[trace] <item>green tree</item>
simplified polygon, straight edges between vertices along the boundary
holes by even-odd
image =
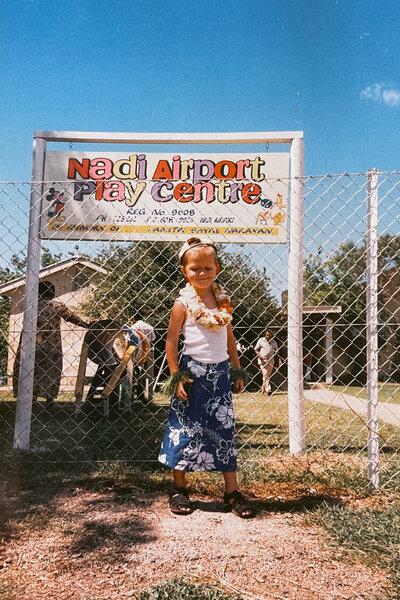
[[[348,241],[341,244],[337,250],[330,256],[324,257],[320,248],[315,255],[309,256],[305,264],[305,284],[309,294],[308,301],[311,305],[325,304],[342,306],[342,314],[341,319],[351,323],[360,322],[365,323],[366,317],[366,245],[365,241],[359,246],[352,241]],[[378,240],[378,274],[389,274],[400,268],[400,237],[386,234],[380,236]],[[385,301],[382,288],[380,291],[379,299],[380,307],[380,317],[384,320],[387,316],[383,308]]]
[[[44,268],[61,261],[63,259],[62,254],[63,253],[59,253],[53,254],[48,248],[44,248],[42,249],[41,258],[41,268]]]
[[[43,247],[42,249],[40,262],[42,268],[48,267],[49,265],[54,264],[63,260],[63,256],[61,252],[59,253],[52,253],[50,249]],[[27,261],[26,256],[22,256],[14,254],[11,259],[11,263],[15,270],[15,276],[19,276],[24,274],[26,270],[26,265]]]
[[[366,245],[365,240],[359,245],[352,241],[347,241],[341,244],[336,251],[329,256],[324,256],[321,248],[315,255],[310,255],[305,262],[305,283],[308,293],[307,303],[313,305],[341,305],[342,311],[336,322],[336,344],[348,353],[353,358],[360,373],[364,373],[366,362],[365,350],[366,320]],[[388,286],[381,283],[383,275],[386,282],[399,272],[400,264],[400,236],[385,234],[378,238],[378,303],[381,343],[385,343],[385,337],[393,334],[393,315],[387,308],[387,292]]]
[[[27,261],[26,256],[20,257],[19,255],[15,254],[12,257],[10,262],[13,267],[15,271],[15,277],[17,277],[23,274],[24,274],[26,267],[26,263]]]
[[[128,323],[132,322],[132,316],[138,313],[155,327],[165,331],[172,305],[184,283],[177,259],[177,255],[180,244],[171,242],[139,242],[126,245],[111,245],[95,258],[107,269],[107,274],[96,288],[92,290],[89,300],[82,307],[84,314],[90,319],[113,318]],[[278,318],[279,308],[276,300],[271,294],[269,281],[261,271],[257,270],[244,255],[221,251],[220,256],[223,269],[217,279],[230,294],[234,309],[234,327],[240,328],[240,337],[250,345],[254,344],[254,326],[265,327]]]

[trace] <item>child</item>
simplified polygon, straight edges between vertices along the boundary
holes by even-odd
[[[176,514],[185,515],[191,513],[193,509],[185,483],[185,471],[222,471],[225,483],[224,503],[233,513],[243,518],[252,517],[252,510],[239,490],[236,475],[236,452],[234,442],[234,427],[229,360],[233,367],[235,394],[243,391],[244,383],[231,323],[232,306],[226,293],[214,281],[221,268],[214,244],[199,238],[191,238],[184,244],[179,253],[182,273],[188,282],[173,305],[167,334],[166,354],[171,376],[169,380],[169,391],[173,393],[167,427],[159,456],[160,462],[173,468],[174,488],[170,495],[170,509]],[[181,330],[184,336],[183,357],[178,365],[178,343]]]

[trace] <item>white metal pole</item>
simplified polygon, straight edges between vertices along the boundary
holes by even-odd
[[[292,141],[290,153],[290,233],[288,267],[288,401],[289,423],[289,444],[291,454],[296,454],[305,449],[306,445],[303,382],[302,316],[303,302],[303,250],[304,186],[303,180],[304,172],[304,148],[302,139],[297,138]]]
[[[303,131],[267,132],[237,132],[229,133],[223,132],[215,133],[204,133],[200,132],[192,133],[145,133],[97,132],[55,131],[35,131],[35,137],[45,139],[49,142],[88,143],[133,144],[137,143],[144,144],[249,144],[272,143],[291,143],[293,139],[302,138]]]
[[[326,317],[325,330],[325,382],[328,384],[332,384],[333,380],[333,321],[330,317]]]
[[[367,206],[367,224],[366,249],[367,255],[366,278],[366,308],[367,330],[367,391],[368,413],[368,476],[371,486],[375,489],[379,489],[380,477],[379,466],[378,401],[378,171],[374,169],[368,172]]]
[[[31,424],[34,375],[37,318],[39,276],[40,266],[40,252],[41,244],[39,236],[40,228],[40,211],[42,192],[44,168],[44,159],[46,147],[46,140],[34,137],[33,146],[33,159],[30,206],[26,275],[25,286],[25,298],[23,324],[21,339],[20,367],[18,385],[18,393],[14,434],[14,448],[24,450],[29,449]]]

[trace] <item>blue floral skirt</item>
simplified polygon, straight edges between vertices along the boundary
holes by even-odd
[[[181,370],[191,371],[193,381],[188,392],[188,402],[182,401],[174,394],[171,400],[171,404],[166,431],[163,440],[159,457],[160,462],[174,469],[185,471],[216,471],[231,472],[237,470],[236,452],[234,441],[235,426],[233,412],[229,360],[216,364],[205,364],[197,362],[189,356],[183,356],[180,365]]]

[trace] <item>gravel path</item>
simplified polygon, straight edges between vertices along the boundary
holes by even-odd
[[[193,582],[209,581],[227,590],[239,592],[244,600],[254,598],[268,600],[279,598],[295,600],[367,600],[377,596],[379,590],[386,580],[385,575],[359,564],[351,565],[338,561],[324,543],[321,532],[300,525],[303,518],[300,514],[260,512],[253,520],[242,520],[225,511],[222,504],[203,497],[197,499],[197,509],[189,516],[179,517],[170,513],[164,494],[133,491],[118,494],[112,488],[99,491],[76,490],[53,499],[53,506],[31,506],[29,529],[25,526],[29,518],[24,513],[20,531],[13,529],[12,539],[1,548],[0,593],[5,600],[61,600],[69,598],[75,600],[114,600],[132,597],[135,592],[171,576],[187,576]]]

